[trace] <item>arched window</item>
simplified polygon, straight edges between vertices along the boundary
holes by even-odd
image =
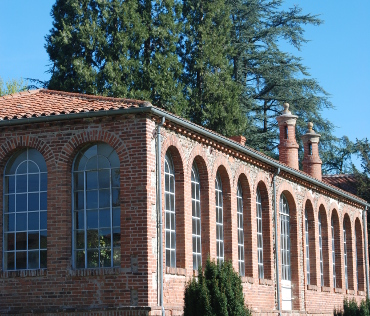
[[[305,210],[305,233],[306,251],[306,261],[307,279],[307,284],[310,284],[310,264],[309,247],[309,238],[308,227],[309,227],[307,210]]]
[[[4,270],[9,270],[42,269],[47,267],[47,170],[45,161],[42,155],[35,149],[30,148],[19,152],[12,156],[5,169],[4,184]]]
[[[175,216],[175,176],[173,164],[170,154],[166,154],[165,159],[165,168],[164,172],[165,176],[165,236],[166,262],[166,266],[171,267],[176,267],[176,239]]]
[[[290,237],[290,219],[289,208],[288,203],[286,197],[282,193],[280,200],[280,227],[281,247],[282,269],[282,280],[291,280],[291,270]]]
[[[333,271],[333,287],[336,288],[336,277],[335,260],[336,255],[335,252],[335,237],[334,232],[335,234],[334,225],[334,221],[332,217],[331,221],[331,225],[332,243],[332,259],[333,265],[332,263]]]
[[[343,237],[344,255],[344,259],[345,277],[345,286],[347,290],[348,288],[348,272],[347,247],[346,224],[344,220],[343,225]]]
[[[223,197],[222,184],[221,179],[219,173],[217,173],[215,181],[215,188],[216,210],[216,239],[217,261],[219,264],[224,262],[224,243],[223,220]]]
[[[115,150],[107,144],[99,143],[84,147],[77,155],[74,162],[73,171],[73,242],[74,267],[78,268],[95,268],[120,266],[120,190],[120,165],[118,156]]]
[[[193,269],[198,271],[198,267],[202,265],[201,244],[201,220],[200,197],[200,182],[198,169],[196,163],[194,162],[192,167],[191,174],[191,179],[192,201],[192,231],[193,253]]]
[[[321,282],[321,286],[324,286],[324,276],[323,269],[324,271],[323,256],[323,247],[322,228],[322,217],[320,212],[319,215],[318,220],[319,238],[319,243],[320,261],[320,270]]]
[[[259,188],[257,188],[256,201],[256,208],[257,228],[257,242],[258,262],[258,275],[260,279],[264,279],[264,275],[263,254],[263,245],[262,214],[262,205],[261,196]]]
[[[238,235],[238,257],[239,269],[239,273],[241,276],[245,276],[245,270],[244,249],[244,239],[243,218],[243,205],[242,188],[240,182],[238,182],[237,193],[237,213]]]

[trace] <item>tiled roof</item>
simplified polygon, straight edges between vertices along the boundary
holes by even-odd
[[[355,176],[352,174],[339,174],[335,175],[323,175],[322,180],[324,182],[331,185],[336,187],[353,194],[356,195],[357,193],[357,185]]]
[[[75,93],[71,93],[51,90],[40,89],[38,90],[31,90],[10,95],[0,97],[0,120],[6,120],[45,116],[76,113],[88,112],[106,110],[123,109],[133,107],[139,107],[145,105],[145,101],[107,97],[87,95]]]

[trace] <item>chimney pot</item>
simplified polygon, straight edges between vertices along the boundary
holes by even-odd
[[[306,134],[302,136],[302,140],[304,145],[304,156],[302,164],[303,164],[303,171],[315,178],[321,181],[322,179],[322,162],[319,156],[319,149],[318,145],[319,143],[319,139],[321,135],[316,133],[313,129],[313,123],[309,121],[308,128]]]

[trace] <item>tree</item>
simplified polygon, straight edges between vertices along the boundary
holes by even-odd
[[[281,50],[279,43],[288,42],[299,50],[307,41],[304,37],[304,25],[318,25],[322,22],[317,16],[309,14],[302,14],[300,8],[296,6],[286,11],[282,10],[282,0],[227,0],[232,6],[232,40],[234,49],[231,59],[233,66],[234,79],[243,86],[243,91],[240,97],[240,101],[247,110],[247,114],[250,122],[244,132],[248,137],[248,145],[268,154],[276,157],[279,137],[276,116],[280,115],[283,109],[282,104],[286,102],[290,103],[293,113],[300,117],[297,123],[297,140],[305,132],[308,121],[312,121],[317,131],[330,135],[333,125],[321,116],[321,110],[332,106],[328,99],[328,95],[315,79],[310,78],[307,68],[303,66],[301,59],[293,56]]]
[[[5,95],[11,94],[26,90],[27,89],[27,85],[24,83],[23,79],[12,79],[4,83],[3,79],[0,76],[0,96]]]
[[[231,262],[226,262],[219,266],[214,262],[208,259],[206,263],[204,272],[199,268],[198,281],[194,278],[187,283],[185,291],[184,304],[184,316],[250,316],[251,314],[245,305],[243,294],[243,290],[240,277],[234,270]]]
[[[356,152],[356,147],[354,143],[350,141],[346,135],[340,138],[332,137],[328,147],[327,144],[329,142],[324,143],[324,145],[320,148],[325,149],[320,153],[323,164],[323,173],[328,174],[335,174],[352,173],[352,166],[351,155]],[[327,149],[322,147],[327,146]]]
[[[48,88],[67,91],[121,97],[146,99],[166,109],[181,113],[184,104],[181,84],[179,79],[182,69],[176,54],[176,46],[178,35],[178,28],[174,22],[179,12],[178,4],[173,0],[156,1],[144,0],[57,0],[52,9],[53,27],[46,38],[47,42],[46,47],[51,63],[51,78],[48,84]]]
[[[224,0],[187,0],[183,2],[182,21],[183,27],[179,49],[179,55],[184,66],[183,80],[185,87],[185,96],[188,102],[188,116],[194,122],[216,131],[225,135],[234,135],[244,130],[245,126],[245,114],[239,103],[239,98],[241,91],[241,87],[232,77],[232,69],[229,58],[234,49],[230,39],[232,24],[230,17],[230,6],[226,4]]]
[[[356,178],[357,184],[357,195],[361,197],[370,203],[370,144],[367,138],[365,139],[356,141],[356,146],[357,152],[361,160],[361,166],[364,172],[361,172],[354,167],[354,173]]]

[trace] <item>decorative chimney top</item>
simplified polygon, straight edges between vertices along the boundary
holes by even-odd
[[[318,145],[319,141],[321,135],[316,133],[313,129],[313,123],[309,122],[307,125],[307,129],[306,134],[302,135],[302,139],[304,147],[304,157],[302,163],[303,167],[303,171],[315,178],[321,181],[322,179],[322,167],[321,169],[322,162],[319,156],[319,149]]]
[[[313,129],[313,123],[308,121],[306,134],[302,135],[302,139],[305,144],[306,141],[315,142],[319,143],[319,139],[321,135],[316,133]]]

